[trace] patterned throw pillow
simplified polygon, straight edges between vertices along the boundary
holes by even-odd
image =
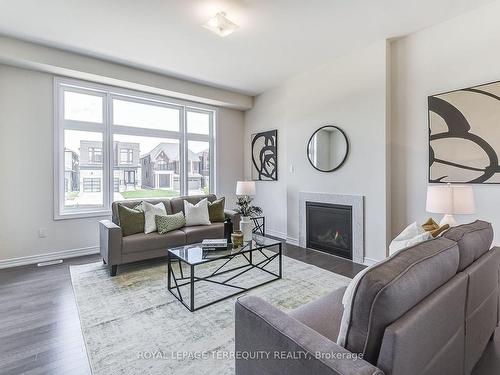
[[[209,219],[211,223],[216,222],[224,222],[225,220],[224,208],[225,204],[225,197],[223,197],[213,202],[208,202]]]
[[[128,236],[133,234],[142,233],[144,230],[145,221],[144,212],[137,210],[134,208],[129,208],[121,204],[118,204],[118,211],[119,221],[123,237]]]
[[[155,220],[159,235],[160,234],[165,234],[176,229],[183,228],[181,227],[185,226],[186,221],[183,213],[181,212],[171,215],[156,215]]]

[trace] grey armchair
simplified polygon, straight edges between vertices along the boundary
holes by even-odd
[[[382,371],[346,349],[336,344],[334,340],[318,332],[319,325],[323,325],[328,335],[332,334],[336,331],[335,324],[331,319],[336,319],[337,315],[328,316],[341,306],[341,300],[345,287],[309,304],[305,308],[296,310],[294,314],[287,314],[257,297],[250,296],[239,298],[236,304],[236,320],[235,335],[236,351],[242,353],[261,353],[262,358],[253,360],[236,360],[236,375],[268,374],[279,375],[283,374],[292,375],[316,374],[371,375],[383,375]],[[303,322],[310,322],[316,330]]]
[[[351,301],[346,303],[346,309],[350,314],[344,318],[343,289],[334,291],[287,314],[257,297],[247,296],[237,299],[235,310],[235,345],[237,351],[253,354],[253,356],[235,356],[236,375],[259,374],[263,375],[336,374],[344,375],[365,374],[405,375],[470,374],[496,329],[499,318],[499,292],[500,248],[490,248],[493,237],[492,225],[481,220],[470,224],[452,228],[440,238],[428,241],[400,251],[370,268],[360,276]]]

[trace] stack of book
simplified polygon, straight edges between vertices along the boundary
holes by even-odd
[[[207,250],[226,250],[228,245],[227,244],[227,239],[206,239],[202,241],[202,248],[204,251]]]

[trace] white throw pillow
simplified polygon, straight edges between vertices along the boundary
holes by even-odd
[[[165,205],[161,202],[155,205],[145,201],[141,204],[144,210],[145,220],[145,228],[144,233],[146,234],[156,232],[157,228],[155,218],[156,215],[163,216],[167,216]]]
[[[185,200],[184,201],[184,210],[186,222],[185,226],[206,225],[210,225],[211,223],[209,219],[208,201],[206,197],[199,202],[195,205],[192,204]]]
[[[430,239],[432,238],[431,232],[426,232],[421,226],[414,222],[406,228],[393,240],[389,246],[389,255],[392,255],[396,252],[400,250]]]
[[[394,240],[397,241],[414,238],[416,236],[424,232],[424,230],[421,226],[416,223],[418,222],[413,222],[404,229]]]

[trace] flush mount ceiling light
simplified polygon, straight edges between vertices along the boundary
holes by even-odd
[[[219,12],[213,17],[208,20],[203,26],[208,29],[220,36],[224,37],[234,32],[239,26],[227,18],[225,12]]]

